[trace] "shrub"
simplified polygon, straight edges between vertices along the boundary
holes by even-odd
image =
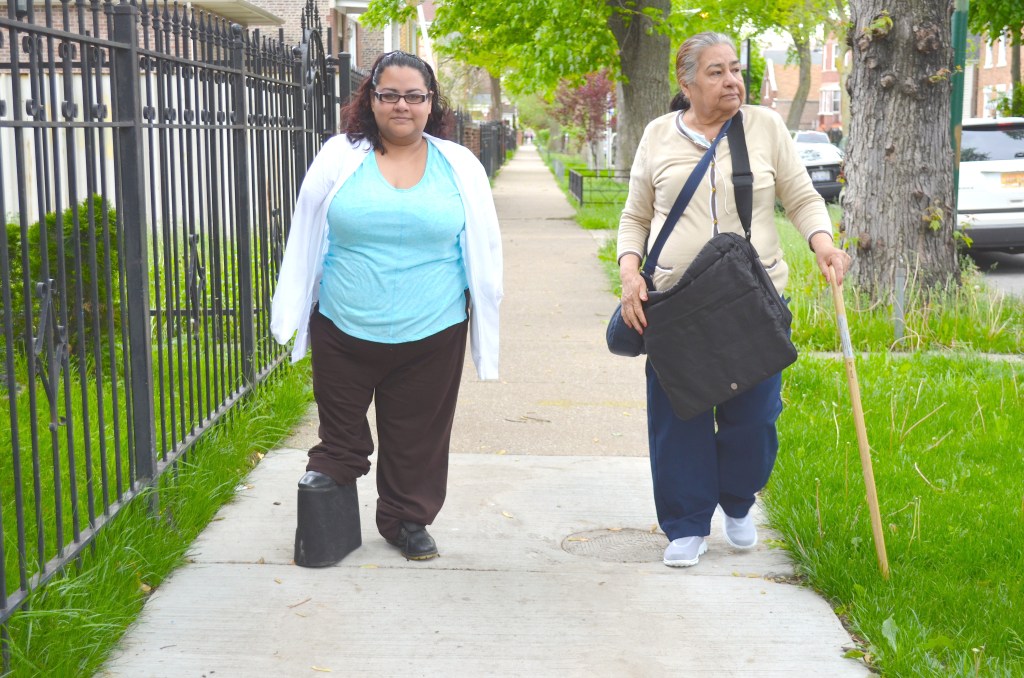
[[[103,196],[95,195],[72,208],[66,209],[61,215],[59,231],[56,212],[47,213],[44,218],[48,277],[55,281],[52,311],[60,318],[61,309],[66,310],[68,342],[73,353],[83,341],[90,343],[108,334],[107,312],[114,312],[114,327],[118,328],[120,315],[118,242],[115,210],[103,208],[108,204]],[[38,221],[28,227],[24,241],[19,223],[7,223],[6,232],[10,264],[10,281],[12,323],[15,345],[21,351],[25,351],[25,323],[26,295],[31,301],[33,337],[41,330],[41,299],[36,291],[36,285],[43,280],[43,234]],[[62,243],[64,276],[61,280],[58,255],[58,232]],[[84,327],[77,322],[80,284]],[[23,256],[27,252],[29,285],[25,285]],[[99,327],[93,321],[93,310],[99,312]],[[94,254],[90,244],[93,237],[95,241]],[[76,262],[76,239],[79,258]],[[94,309],[94,284],[96,293]]]

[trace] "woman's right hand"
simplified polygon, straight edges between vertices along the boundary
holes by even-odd
[[[648,292],[646,282],[639,269],[640,259],[636,254],[625,254],[620,261],[620,278],[622,285],[621,314],[626,324],[642,335],[647,324],[642,303],[648,299]]]

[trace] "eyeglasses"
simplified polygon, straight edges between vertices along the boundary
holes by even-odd
[[[407,104],[414,105],[423,103],[429,98],[429,94],[417,93],[399,94],[395,92],[384,92],[374,91],[373,94],[379,101],[390,104],[396,104],[400,99],[404,99]]]

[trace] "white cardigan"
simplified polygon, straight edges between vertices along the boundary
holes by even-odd
[[[308,325],[313,305],[317,300],[324,261],[328,250],[327,210],[339,189],[361,164],[373,147],[369,141],[352,142],[342,133],[329,139],[315,157],[302,182],[271,307],[271,331],[278,343],[285,344],[296,335],[291,357],[293,362],[303,359],[308,347]],[[464,205],[466,224],[460,242],[471,298],[470,328],[471,352],[480,380],[498,379],[499,326],[499,304],[502,297],[502,252],[497,218],[488,178],[481,164],[469,149],[452,142],[424,135],[444,156],[452,167],[456,184]]]

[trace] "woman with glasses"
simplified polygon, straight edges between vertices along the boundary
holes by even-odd
[[[425,528],[435,519],[445,500],[450,437],[468,333],[479,379],[498,378],[498,308],[502,293],[502,256],[497,218],[486,172],[470,150],[444,139],[449,110],[431,66],[415,55],[397,51],[381,55],[343,113],[347,131],[328,140],[314,159],[302,183],[272,305],[272,333],[281,344],[296,336],[291,359],[300,360],[311,344],[314,397],[318,406],[320,443],[309,449],[307,471],[299,482],[300,510],[295,559],[299,565],[326,565],[344,556],[303,562],[319,545],[301,545],[303,492],[346,492],[355,506],[355,480],[368,472],[374,445],[366,415],[371,401],[375,404],[378,443],[376,524],[380,534],[409,560],[425,560],[438,556],[436,544]]]

